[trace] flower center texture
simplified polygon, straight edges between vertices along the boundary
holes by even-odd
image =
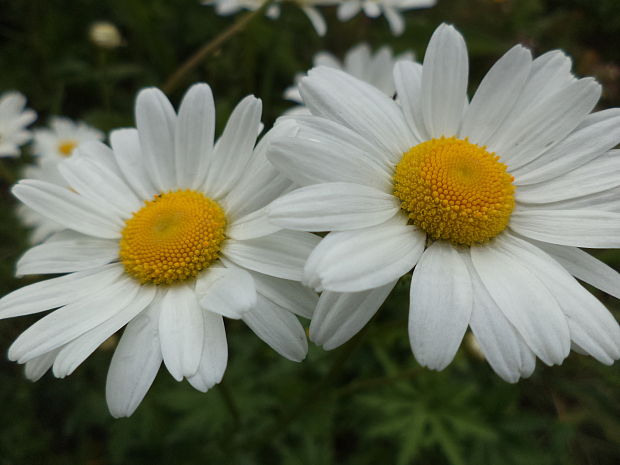
[[[471,245],[487,241],[500,233],[506,228],[515,205],[513,178],[507,171],[506,165],[500,162],[498,156],[482,147],[461,139],[441,137],[418,144],[405,152],[396,167],[393,179],[394,195],[401,200],[401,207],[408,215],[412,223],[426,232],[431,238],[447,240],[460,245]]]
[[[127,273],[144,284],[168,285],[194,278],[218,258],[221,247],[224,240],[227,221],[223,210],[218,203],[199,192],[188,190],[180,190],[156,195],[126,221],[120,242],[120,258]]]
[[[73,140],[62,140],[58,145],[58,150],[60,154],[66,157],[70,156],[77,145],[77,142]]]

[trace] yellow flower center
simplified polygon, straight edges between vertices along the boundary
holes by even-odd
[[[462,139],[442,137],[424,142],[413,147],[404,154],[396,167],[393,179],[394,195],[401,200],[401,208],[407,213],[413,224],[425,231],[431,238],[448,240],[455,244],[470,245],[487,241],[502,232],[508,224],[511,213],[515,205],[513,177],[506,171],[507,167],[499,161],[499,157],[481,147]]]
[[[70,156],[77,145],[77,141],[73,140],[62,140],[58,145],[58,150],[60,154],[66,157]]]
[[[193,278],[217,259],[224,239],[227,221],[223,209],[214,201],[203,194],[192,190],[178,190],[157,195],[126,221],[120,242],[120,258],[128,274],[144,284],[168,285]]]

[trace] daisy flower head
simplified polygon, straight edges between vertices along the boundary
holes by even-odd
[[[311,254],[305,268],[305,282],[323,292],[310,327],[310,338],[327,349],[337,347],[366,324],[401,276],[413,269],[410,292],[409,335],[414,356],[423,365],[440,371],[451,362],[469,325],[492,367],[503,379],[513,382],[532,373],[536,356],[549,365],[561,363],[572,348],[609,365],[620,356],[620,328],[608,310],[575,280],[579,279],[620,298],[620,274],[580,249],[620,247],[620,152],[612,149],[620,140],[620,108],[591,113],[602,91],[592,78],[576,79],[570,72],[571,62],[562,52],[554,51],[533,59],[529,50],[519,45],[511,49],[490,69],[470,101],[467,96],[468,58],[464,39],[452,26],[442,25],[433,33],[422,65],[401,61],[393,68],[398,103],[375,88],[340,71],[322,67],[310,71],[301,84],[302,97],[313,115],[296,118],[294,130],[272,142],[268,158],[301,187],[277,200],[268,208],[271,221],[285,228],[309,231],[331,231]]]
[[[300,8],[308,18],[319,36],[324,36],[327,30],[327,26],[324,18],[316,6],[325,5],[332,5],[338,2],[338,0],[277,0],[267,7],[265,14],[272,19],[278,19],[281,12],[280,3],[286,2],[294,4]],[[204,5],[214,5],[217,13],[224,16],[234,14],[243,9],[254,11],[260,8],[267,0],[206,0],[201,2]]]
[[[362,10],[367,17],[371,18],[375,18],[383,14],[386,18],[389,24],[392,34],[398,36],[404,32],[405,26],[405,22],[401,11],[420,8],[428,8],[432,7],[436,4],[436,0],[344,0],[339,6],[337,13],[339,21],[347,21],[356,15]]]
[[[37,157],[34,164],[28,166],[24,169],[23,176],[29,179],[37,179],[57,184],[65,187],[69,187],[66,181],[58,170],[58,166],[61,161],[71,156],[77,148],[88,142],[103,140],[104,134],[100,131],[81,122],[75,122],[65,117],[52,117],[48,128],[37,129],[33,130],[34,138],[33,153]],[[25,205],[18,205],[17,214],[21,221],[32,230],[30,240],[32,244],[38,243],[51,235],[64,229],[61,225],[38,213]]]
[[[25,107],[26,103],[26,98],[19,92],[12,91],[4,93],[0,98],[0,157],[14,157],[19,155],[19,147],[27,142],[31,139],[31,132],[25,128],[35,121],[37,115],[34,111]]]
[[[219,140],[213,144],[215,113],[211,90],[205,83],[190,87],[177,112],[158,89],[144,89],[136,99],[137,129],[122,129],[111,132],[111,148],[97,141],[82,145],[75,155],[60,163],[59,170],[70,189],[40,180],[22,180],[12,192],[28,206],[66,228],[24,254],[17,264],[17,274],[67,274],[21,288],[0,300],[0,317],[7,318],[56,309],[22,333],[9,349],[9,359],[26,364],[26,375],[35,381],[51,367],[56,377],[67,377],[105,340],[126,325],[108,371],[106,394],[109,409],[115,417],[130,415],[142,400],[163,362],[175,380],[187,379],[196,388],[204,392],[221,380],[227,363],[227,345],[223,317],[242,319],[255,333],[283,356],[300,362],[308,351],[305,333],[295,314],[310,317],[316,303],[316,294],[299,283],[306,258],[319,241],[313,234],[278,230],[266,221],[263,207],[290,186],[290,181],[282,176],[266,161],[264,143],[255,145],[261,123],[261,101],[249,95],[233,111]]]
[[[414,62],[415,55],[411,52],[405,52],[396,56],[389,47],[383,46],[373,53],[368,44],[363,43],[355,46],[348,51],[342,61],[329,52],[320,52],[315,55],[313,61],[314,67],[325,66],[346,72],[357,78],[370,84],[382,91],[390,97],[394,97],[395,91],[392,75],[392,70],[396,61],[408,60]],[[284,97],[289,100],[301,104],[303,103],[299,89],[299,83],[304,75],[299,73],[295,78],[295,84],[286,89]]]

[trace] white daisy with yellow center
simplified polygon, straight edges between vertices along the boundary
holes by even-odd
[[[620,155],[614,148],[620,141],[620,109],[612,109],[590,114],[602,92],[593,78],[577,79],[570,73],[571,61],[558,50],[532,60],[530,51],[518,45],[509,51],[489,71],[470,102],[467,97],[468,59],[464,38],[451,26],[441,25],[433,34],[422,65],[400,61],[393,70],[398,101],[390,99],[377,89],[335,69],[316,68],[301,82],[301,94],[313,115],[282,122],[286,134],[272,142],[268,157],[282,172],[303,187],[276,200],[268,209],[272,223],[294,230],[331,231],[310,256],[305,268],[305,282],[323,292],[310,328],[310,338],[328,350],[342,344],[366,324],[402,275],[413,269],[410,297],[409,333],[413,354],[422,365],[439,370],[450,364],[469,325],[491,365],[500,376],[512,382],[533,372],[536,355],[548,365],[561,363],[572,347],[609,365],[620,356],[620,328],[606,308],[577,282],[575,277],[620,298],[620,275],[577,247],[604,248],[620,246]]]
[[[227,363],[227,347],[223,316],[242,320],[263,340],[285,357],[298,362],[305,357],[307,346],[305,332],[295,314],[310,317],[318,299],[315,293],[299,284],[306,259],[319,240],[312,233],[281,231],[267,222],[263,207],[292,185],[265,160],[265,141],[254,147],[260,127],[261,101],[249,95],[236,106],[219,140],[213,145],[215,113],[211,89],[205,84],[195,85],[187,92],[177,115],[166,97],[157,89],[144,89],[138,96],[136,106],[137,129],[123,129],[111,132],[111,149],[101,143],[86,144],[58,167],[70,189],[38,180],[23,180],[12,191],[25,204],[66,228],[24,254],[17,264],[17,274],[68,274],[24,287],[0,299],[0,319],[58,308],[25,331],[9,349],[9,359],[25,364],[28,378],[39,379],[51,366],[55,377],[67,377],[106,339],[127,324],[110,364],[106,389],[108,405],[113,416],[129,416],[141,402],[163,362],[176,380],[188,379],[195,388],[205,391],[221,380]]]
[[[73,154],[74,150],[88,143],[101,141],[105,137],[102,132],[82,122],[76,122],[64,117],[52,117],[49,123],[49,128],[34,129],[34,140],[33,153],[36,157],[35,162],[31,165],[26,166],[22,174],[24,178],[41,180],[62,186],[68,187],[67,183],[58,170],[58,164]],[[31,229],[30,240],[32,244],[39,243],[54,233],[61,231],[64,227],[24,205],[20,205],[17,210],[18,216],[23,223]]]

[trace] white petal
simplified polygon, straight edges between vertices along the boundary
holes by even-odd
[[[233,319],[239,319],[243,314],[256,305],[256,290],[252,276],[246,271],[239,268],[226,268],[212,267],[200,274],[196,282],[196,295],[201,308]]]
[[[357,14],[361,8],[361,3],[357,0],[346,0],[341,4],[339,6],[337,12],[338,19],[341,21],[347,21]]]
[[[108,216],[118,216],[125,219],[129,218],[132,212],[137,210],[142,206],[140,201],[126,183],[112,171],[103,164],[81,155],[81,149],[77,148],[73,156],[59,164],[58,170],[68,182],[72,189],[78,193],[98,210],[103,212],[108,211]]]
[[[516,232],[529,238],[561,245],[595,248],[611,248],[620,247],[620,213],[588,210],[518,210],[513,213],[510,220],[510,228]]]
[[[204,341],[204,331],[201,308],[198,303],[193,289],[185,285],[169,286],[159,304],[161,306],[159,324],[159,332],[161,344],[161,350],[164,362],[171,375],[178,381],[185,377],[190,377],[196,374],[200,360],[201,351]]]
[[[227,230],[227,236],[236,240],[245,240],[265,236],[281,230],[282,228],[273,224],[269,220],[266,212],[266,208],[262,208],[233,221],[229,226]]]
[[[89,294],[51,313],[38,321],[21,334],[12,345],[9,350],[9,359],[23,363],[69,342],[113,317],[134,299],[140,287],[133,280],[122,278],[97,292]]]
[[[301,80],[300,89],[303,98],[306,105],[314,115],[321,116],[348,127],[357,133],[378,148],[385,152],[388,157],[396,162],[404,152],[409,149],[415,140],[408,129],[402,113],[395,102],[378,89],[341,71],[325,67],[318,67],[309,71],[309,76]]]
[[[259,295],[257,306],[242,316],[243,320],[255,334],[281,355],[290,360],[299,362],[305,358],[308,349],[306,335],[305,331],[295,315],[277,305],[265,297]]]
[[[358,229],[383,223],[400,211],[400,203],[396,197],[367,186],[343,182],[319,184],[303,187],[287,194],[272,202],[267,208],[270,221],[283,228],[304,231],[338,231]]]
[[[216,198],[220,197],[227,193],[242,176],[250,160],[259,130],[262,107],[261,101],[253,96],[247,96],[236,106],[229,118],[223,133],[216,143],[211,163],[207,168],[207,176],[205,182],[205,190],[212,196]]]
[[[363,328],[379,309],[398,281],[397,280],[380,287],[366,291],[351,293],[343,293],[326,291],[322,293],[315,312],[311,322],[309,335],[311,340],[326,350],[331,350],[341,345],[349,340]]]
[[[620,140],[620,109],[614,108],[588,115],[579,127],[559,143],[546,152],[540,157],[511,173],[515,176],[515,185],[533,184],[555,178],[589,162],[601,154],[616,146]]]
[[[403,16],[397,9],[387,5],[383,5],[383,11],[384,15],[388,21],[392,34],[396,36],[401,36],[405,29],[405,22]]]
[[[177,117],[173,108],[166,96],[159,89],[153,88],[142,89],[138,95],[136,102],[135,116],[144,162],[152,183],[158,191],[163,192],[176,188],[175,161],[175,129]]]
[[[489,244],[471,247],[471,257],[475,268],[486,289],[508,320],[519,332],[533,352],[548,365],[561,363],[570,351],[570,336],[567,321],[555,299],[542,282],[515,256],[505,250],[497,238]]]
[[[463,256],[465,252],[444,241],[436,241],[423,253],[414,270],[410,289],[409,336],[412,349],[416,359],[421,365],[437,370],[442,370],[452,361],[468,326],[472,309],[472,283]]]
[[[142,153],[138,132],[136,129],[119,129],[111,132],[110,137],[110,141],[116,161],[123,175],[141,199],[150,199],[159,191],[151,184],[150,177],[147,173],[147,166],[148,162]]]
[[[532,60],[531,53],[520,44],[511,49],[498,60],[489,71],[481,82],[464,115],[460,135],[467,138],[473,143],[480,145],[486,145],[490,138],[497,130],[510,111],[521,92],[530,73]]]
[[[276,277],[300,281],[302,277],[304,265],[310,253],[320,241],[319,237],[309,233],[289,231],[280,231],[268,236],[242,241],[229,240],[223,251],[224,256],[241,267]]]
[[[314,28],[319,36],[324,36],[327,30],[327,26],[323,17],[319,11],[314,7],[302,5],[301,7],[304,12],[311,22]]]
[[[61,349],[62,348],[58,348],[33,359],[25,363],[25,375],[27,379],[34,382],[38,381],[52,366],[54,362],[56,356]]]
[[[220,382],[226,369],[228,357],[228,349],[225,329],[222,316],[207,311],[202,313],[204,328],[204,340],[198,370],[195,375],[188,378],[189,383],[195,388],[202,392],[205,392],[216,384]]]
[[[617,298],[620,298],[620,273],[596,258],[586,252],[574,247],[570,247],[546,243],[537,241],[532,242],[546,252],[570,272],[573,276]]]
[[[74,273],[34,283],[16,290],[0,299],[0,318],[7,318],[32,314],[69,304],[104,289],[118,279],[124,272],[123,267],[117,264],[113,264],[103,267]]]
[[[449,137],[457,134],[460,126],[463,108],[467,98],[468,66],[468,59],[467,50],[464,39],[454,27],[442,24],[434,32],[427,47],[423,64],[421,90],[422,96],[421,106],[426,129],[429,135],[434,138],[445,136]]]
[[[412,132],[416,137],[419,142],[430,139],[425,126],[421,109],[422,101],[422,64],[406,61],[398,61],[394,67],[394,79],[398,101],[401,105],[407,122]]]
[[[509,235],[503,235],[501,240],[519,253],[519,258],[528,263],[530,269],[546,286],[556,299],[567,318],[571,339],[581,348],[601,362],[610,365],[615,360],[620,358],[620,328],[610,313],[593,295],[588,292],[560,265],[542,251],[533,245],[525,241]]]
[[[111,414],[116,418],[130,416],[141,402],[152,383],[160,367],[162,360],[158,331],[160,306],[152,304],[149,308],[131,321],[126,328],[113,355],[107,375],[106,384],[106,400]]]
[[[141,286],[139,291],[135,298],[124,307],[116,314],[108,320],[87,332],[65,345],[58,354],[54,362],[53,369],[54,376],[61,378],[69,375],[108,338],[134,318],[151,303],[155,295],[155,287],[149,286]]]
[[[416,228],[403,222],[402,218],[396,217],[396,219],[380,225],[353,231],[334,232],[327,235],[310,256],[305,268],[306,283],[314,288],[340,292],[358,292],[382,286],[394,281],[407,272],[416,264],[424,248],[426,235]]]
[[[186,93],[181,103],[175,129],[175,158],[176,180],[178,186],[196,189],[202,185],[207,168],[207,164],[211,157],[215,127],[215,111],[213,97],[210,87],[206,84],[194,84]]]
[[[41,244],[30,249],[17,261],[17,275],[62,273],[86,270],[93,268],[98,268],[117,259],[118,255],[118,242],[116,241],[98,239],[87,236],[66,240],[57,240]]]
[[[23,180],[13,187],[12,193],[28,206],[44,216],[67,228],[96,237],[108,239],[116,239],[120,237],[120,232],[123,226],[122,220],[118,217],[106,216],[106,211],[100,211],[86,199],[66,188],[54,185],[43,181],[31,180]]]
[[[274,139],[269,147],[267,156],[272,163],[288,177],[300,185],[306,185],[325,182],[349,182],[371,186],[385,192],[391,192],[392,184],[393,164],[387,156],[350,129],[337,123],[319,117],[312,117],[297,120],[289,133]]]
[[[250,272],[253,278],[256,286],[257,292],[281,307],[303,317],[311,319],[318,301],[318,295],[311,289],[302,285],[300,282],[276,278],[255,272]]]
[[[507,164],[513,170],[525,165],[538,157],[555,144],[560,142],[581,123],[594,107],[600,96],[601,88],[599,84],[591,78],[586,78],[573,83],[552,95],[548,98],[539,102],[526,111],[505,130],[498,131],[496,140],[489,142],[489,150],[498,154],[503,162]]]
[[[470,259],[468,265],[473,286],[473,304],[470,322],[471,329],[481,347],[485,357],[493,369],[501,378],[510,383],[516,383],[521,376],[526,377],[531,373],[529,367],[535,363],[535,357],[521,336],[504,315],[499,307],[491,297],[481,281]]]

